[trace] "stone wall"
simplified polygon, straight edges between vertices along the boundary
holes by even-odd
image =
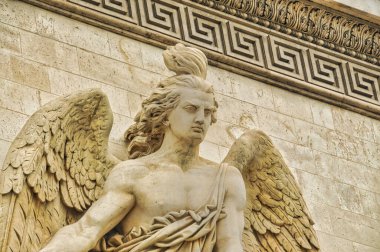
[[[308,98],[211,66],[207,80],[214,84],[220,106],[217,124],[211,127],[209,134],[201,149],[202,155],[215,161],[221,161],[233,141],[227,130],[239,130],[243,128],[258,128],[269,134],[281,151],[299,182],[316,224],[316,229],[324,252],[365,252],[380,251],[380,121]],[[132,122],[142,100],[161,79],[171,75],[165,68],[161,55],[162,49],[111,33],[18,1],[4,0],[0,2],[0,163],[2,163],[9,145],[31,114],[44,104],[58,96],[86,88],[96,87],[102,89],[109,97],[114,115],[114,125],[111,135],[111,148],[118,157],[123,157],[123,133]]]

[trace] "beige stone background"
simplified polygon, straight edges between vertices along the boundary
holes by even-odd
[[[258,128],[270,135],[286,159],[301,187],[315,222],[323,252],[369,252],[380,251],[380,122],[352,112],[264,84],[214,67],[210,67],[208,78],[214,85],[220,106],[217,124],[211,127],[209,134],[201,149],[202,155],[215,161],[222,160],[233,140],[227,133],[227,129]],[[161,79],[171,75],[164,67],[160,49],[50,12],[21,2],[10,0],[0,0],[0,163],[2,163],[11,142],[31,114],[44,104],[58,96],[86,88],[97,87],[102,89],[109,97],[114,114],[114,127],[111,133],[112,150],[122,156],[122,135],[136,113],[142,100]]]

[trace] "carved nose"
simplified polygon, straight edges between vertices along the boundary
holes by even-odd
[[[200,113],[198,113],[196,118],[195,119],[195,123],[200,124],[198,125],[202,125],[204,122],[204,115],[203,115]]]

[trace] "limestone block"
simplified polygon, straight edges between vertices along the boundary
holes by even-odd
[[[9,25],[3,24],[5,23],[0,23],[0,50],[6,50],[12,52],[10,53],[18,54],[21,52],[20,45],[20,34],[19,30]]]
[[[159,48],[146,44],[141,44],[142,58],[144,69],[160,74],[165,75],[166,77],[175,75],[174,74],[174,73],[167,69],[164,63],[164,61],[162,55],[163,50]]]
[[[247,128],[252,129],[258,128],[257,113],[256,106],[252,104],[245,102],[226,96],[217,94],[216,99],[219,105],[218,114],[217,112],[217,117],[221,120],[237,125]]]
[[[367,160],[366,155],[367,157],[367,154],[364,149],[364,145],[363,141],[360,141],[360,139],[345,134],[340,132],[334,132],[336,133],[332,136],[331,140],[335,147],[337,156],[341,158],[356,162],[363,164],[366,164]]]
[[[327,205],[335,207],[339,207],[339,200],[337,194],[336,184],[333,180],[299,170],[297,170],[297,173],[299,184],[305,196],[307,203],[310,202],[327,204]]]
[[[41,91],[40,90],[39,95],[40,106],[42,106],[55,99],[59,97],[58,95],[52,94],[47,92]]]
[[[380,221],[369,217],[364,215],[359,214],[348,211],[345,211],[338,208],[335,208],[331,207],[330,212],[330,217],[332,222],[332,226],[334,227],[334,223],[338,220],[346,221],[351,223],[351,222],[359,226],[362,225],[374,230],[380,230]],[[350,237],[351,240],[356,241],[355,237]]]
[[[372,120],[374,130],[375,140],[379,145],[380,143],[380,121],[376,120]]]
[[[130,111],[131,118],[134,118],[141,109],[141,105],[143,101],[145,98],[143,95],[134,93],[133,92],[129,92],[127,93],[128,99],[128,103]]]
[[[119,114],[113,113],[113,124],[109,139],[111,143],[112,142],[121,145],[125,144],[124,143],[124,133],[127,129],[129,126],[133,124],[133,120],[130,118]]]
[[[107,95],[109,101],[113,112],[124,116],[131,117],[128,98],[128,91],[108,85],[104,84],[101,87],[102,91]]]
[[[363,214],[363,207],[361,204],[361,198],[359,192],[357,188],[351,185],[347,185],[342,183],[336,183],[335,189],[336,187],[337,194],[339,201],[340,207],[345,210],[356,213],[361,214]]]
[[[78,50],[78,55],[80,71],[81,75],[91,79],[97,80],[106,83],[114,85],[114,86],[126,88],[126,82],[132,82],[132,77],[129,70],[130,66],[121,62],[92,53],[82,50]]]
[[[310,105],[313,118],[313,122],[318,125],[321,126],[331,129],[334,129],[334,122],[333,118],[331,105],[314,100],[310,100]]]
[[[35,11],[36,29],[37,33],[45,37],[54,37],[54,28],[55,18],[54,20],[55,15],[50,12],[46,11],[42,9],[36,9]]]
[[[108,58],[82,50],[78,50],[80,72],[84,76],[108,84],[138,93],[146,95],[150,94],[152,88],[156,86],[161,80],[162,76],[146,70],[132,66],[122,62]]]
[[[308,208],[315,223],[315,227],[314,225],[316,231],[321,231],[329,234],[333,234],[331,219],[330,214],[330,209],[331,207],[325,204],[321,203],[310,202],[310,204],[308,204]]]
[[[39,89],[45,91],[50,91],[50,84],[48,74],[48,68],[38,63],[21,58],[13,55],[9,55],[0,53],[0,77],[22,84]],[[30,77],[33,76],[33,78]]]
[[[84,77],[54,68],[49,68],[49,76],[51,84],[51,92],[60,96],[69,94],[83,89],[94,88],[100,88],[102,84],[100,83]]]
[[[32,31],[36,31],[35,12],[36,7],[30,5],[26,5],[25,3],[18,1],[0,1],[0,18],[1,22],[7,24],[27,30]]]
[[[367,164],[367,165],[377,169],[380,169],[380,144],[378,144],[371,142],[366,141],[362,141],[362,145],[364,150],[365,156],[365,164]]]
[[[229,135],[229,131],[233,126],[233,125],[227,122],[220,120],[219,119],[216,123],[210,126],[207,134],[205,139],[210,142],[214,143],[221,146],[228,147],[228,148],[233,144],[234,140],[233,136]]]
[[[133,92],[136,93],[146,96],[150,95],[151,92],[153,88],[154,88],[158,85],[161,80],[165,79],[165,76],[143,69],[131,66],[129,69],[130,70],[128,74],[132,76],[132,81],[126,83],[128,90]]]
[[[355,242],[353,243],[354,247],[354,251],[357,252],[379,252],[380,250],[372,247],[366,246]]]
[[[365,166],[364,164],[357,163],[343,159],[318,151],[314,151],[315,166],[318,171],[318,174],[325,177],[333,179],[339,182],[344,183],[348,185],[352,185],[359,188],[379,193],[380,187],[380,175],[377,171]]]
[[[96,53],[102,55],[109,56],[110,52],[108,38],[108,32],[104,30],[66,17],[61,15],[45,11],[47,10],[39,9],[36,12],[36,18],[38,27],[38,31],[41,35],[48,36],[54,39],[64,43]]]
[[[215,144],[207,141],[203,141],[200,146],[200,156],[204,158],[214,162],[219,163],[221,162],[221,159],[219,151],[218,145]]]
[[[233,90],[231,80],[231,78],[229,78],[229,72],[212,66],[209,66],[207,74],[206,80],[212,84],[215,92],[229,96],[233,96]]]
[[[37,90],[26,86],[21,85],[17,83],[6,80],[0,78],[0,107],[1,107],[18,112],[30,115],[36,111],[40,107],[39,100],[39,95]]]
[[[295,168],[301,170],[309,172],[315,174],[319,174],[319,168],[315,166],[314,161],[313,152],[309,148],[291,143],[277,138],[271,138],[274,144],[280,151],[285,160],[287,165]]]
[[[142,52],[141,48],[142,44],[135,40],[112,33],[108,33],[110,50],[110,57],[117,60],[142,68],[143,67]]]
[[[0,141],[0,166],[1,168],[3,164],[5,159],[6,154],[11,144],[12,143],[7,141],[1,140]]]
[[[349,237],[353,241],[375,248],[380,249],[380,229],[375,229],[369,226],[363,225],[358,223],[354,220],[350,220],[338,218],[333,221],[333,230],[336,235],[342,237]]]
[[[272,88],[275,110],[286,115],[303,120],[310,122],[313,122],[313,118],[310,106],[309,99],[300,95],[292,93],[288,91],[282,89],[276,88]]]
[[[230,77],[232,85],[233,93],[233,97],[256,105],[262,107],[274,110],[274,106],[272,90],[268,85],[264,84],[252,79],[242,76],[236,74],[230,73]]]
[[[363,214],[367,216],[375,219],[380,220],[380,194],[365,190],[361,189],[358,189],[361,201],[361,204],[363,208]]]
[[[257,110],[259,125],[259,129],[263,131],[267,134],[290,142],[297,143],[297,139],[294,124],[294,120],[290,117],[270,110],[258,107]]]
[[[336,107],[332,108],[334,123],[336,130],[368,141],[375,141],[374,132],[372,122],[372,120],[366,117],[353,112],[349,111]]]
[[[364,141],[354,137],[338,132],[333,136],[332,140],[337,152],[337,156],[341,157],[341,158],[360,163],[374,168],[379,169],[380,165],[380,155],[379,157],[380,150],[380,146],[372,142]]]
[[[41,63],[71,72],[75,73],[79,73],[79,69],[77,56],[75,47],[47,38],[32,33],[26,32],[21,32],[21,46],[24,57]]]
[[[26,115],[12,111],[2,108],[0,108],[0,133],[2,140],[11,141],[13,141],[16,136],[26,122],[28,118]]]
[[[332,235],[324,233],[325,232],[317,232],[321,247],[321,251],[326,252],[356,252],[354,249],[352,241]]]

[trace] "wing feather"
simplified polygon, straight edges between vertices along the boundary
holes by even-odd
[[[111,168],[116,164],[117,160],[108,153],[108,138],[112,125],[112,113],[106,96],[100,90],[88,90],[60,98],[51,102],[32,115],[14,141],[9,149],[3,167],[0,171],[0,224],[6,228],[0,232],[0,248],[2,252],[15,251],[38,251],[43,243],[56,231],[63,226],[78,219],[83,211],[87,209],[99,196],[106,178]]]
[[[245,220],[244,241],[245,251],[267,251],[294,252],[319,251],[319,246],[315,231],[312,226],[313,222],[311,219],[301,193],[295,180],[289,169],[285,163],[280,153],[273,145],[270,139],[263,132],[257,131],[248,131],[235,141],[224,161],[240,169],[245,182],[247,194],[247,202],[245,212]]]

